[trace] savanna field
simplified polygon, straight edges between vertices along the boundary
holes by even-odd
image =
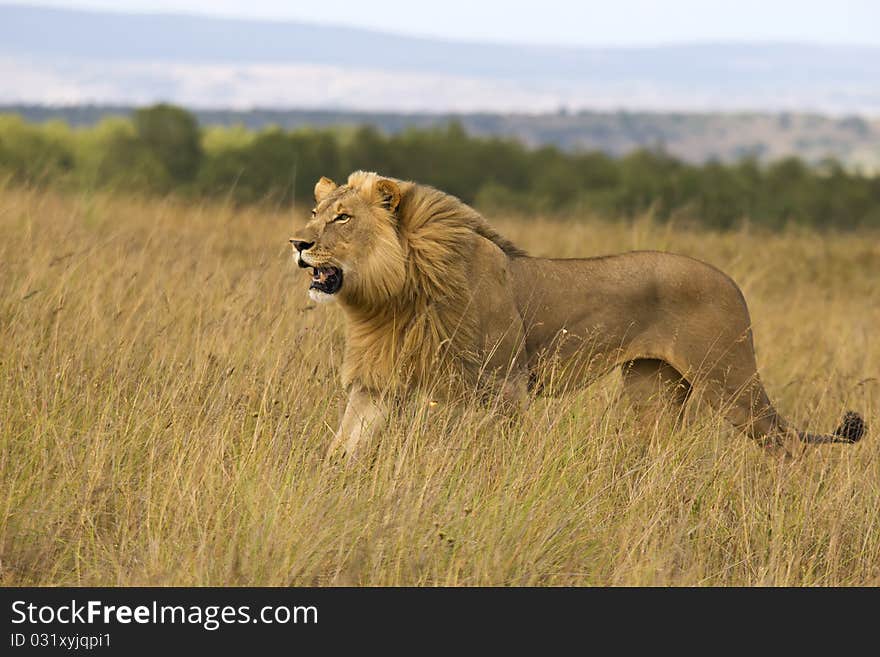
[[[237,208],[232,205],[0,187],[0,585],[880,585],[880,233],[819,233],[797,228],[774,233],[747,226],[724,233],[643,219],[617,224],[590,217],[489,217],[502,232],[534,255],[577,257],[648,248],[686,253],[721,267],[740,284],[750,306],[761,375],[776,408],[799,428],[828,432],[850,407],[864,413],[869,434],[855,446],[819,446],[789,461],[770,456],[706,411],[678,430],[667,421],[641,422],[621,395],[618,372],[582,392],[556,399],[537,399],[518,422],[487,421],[480,410],[414,404],[396,413],[377,444],[371,466],[347,468],[323,460],[344,398],[337,379],[343,347],[342,313],[334,307],[315,307],[306,294],[307,276],[292,263],[287,240],[306,210]]]

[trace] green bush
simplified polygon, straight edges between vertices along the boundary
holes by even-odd
[[[137,110],[134,114],[133,119],[139,139],[165,168],[172,179],[183,184],[194,180],[198,173],[202,158],[202,145],[197,121],[192,114],[180,108],[165,104],[161,104]]]
[[[80,183],[89,187],[106,187],[114,189],[144,192],[166,192],[174,188],[173,179],[165,166],[153,150],[141,140],[132,122],[119,118],[109,118],[99,123],[94,128],[81,132],[79,143],[77,168]]]
[[[57,180],[65,177],[73,171],[75,162],[69,131],[55,122],[49,123],[42,126],[27,124],[20,117],[13,115],[0,115],[0,169],[12,175],[13,179],[26,182],[43,182]]]

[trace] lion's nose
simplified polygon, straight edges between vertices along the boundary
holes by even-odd
[[[291,239],[290,242],[298,252],[301,252],[307,250],[313,246],[315,242],[308,242],[300,240],[295,239]]]

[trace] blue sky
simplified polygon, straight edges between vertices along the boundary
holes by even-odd
[[[39,0],[0,0],[0,3],[108,9],[116,11],[182,12],[224,16],[296,20],[372,28],[399,33],[466,40],[591,46],[610,45],[649,45],[701,41],[783,41],[870,45],[880,45],[880,0],[843,0],[819,2],[808,0],[607,0],[580,2],[573,0],[439,0],[425,3],[412,0],[360,0],[335,2],[318,0],[89,0]]]

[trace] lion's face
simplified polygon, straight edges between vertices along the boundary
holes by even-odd
[[[320,302],[337,299],[354,306],[378,303],[400,290],[404,280],[403,251],[397,233],[394,214],[400,199],[400,190],[392,180],[375,178],[339,186],[324,177],[315,186],[316,205],[306,226],[291,241],[294,257],[299,267],[310,270],[309,296]]]

